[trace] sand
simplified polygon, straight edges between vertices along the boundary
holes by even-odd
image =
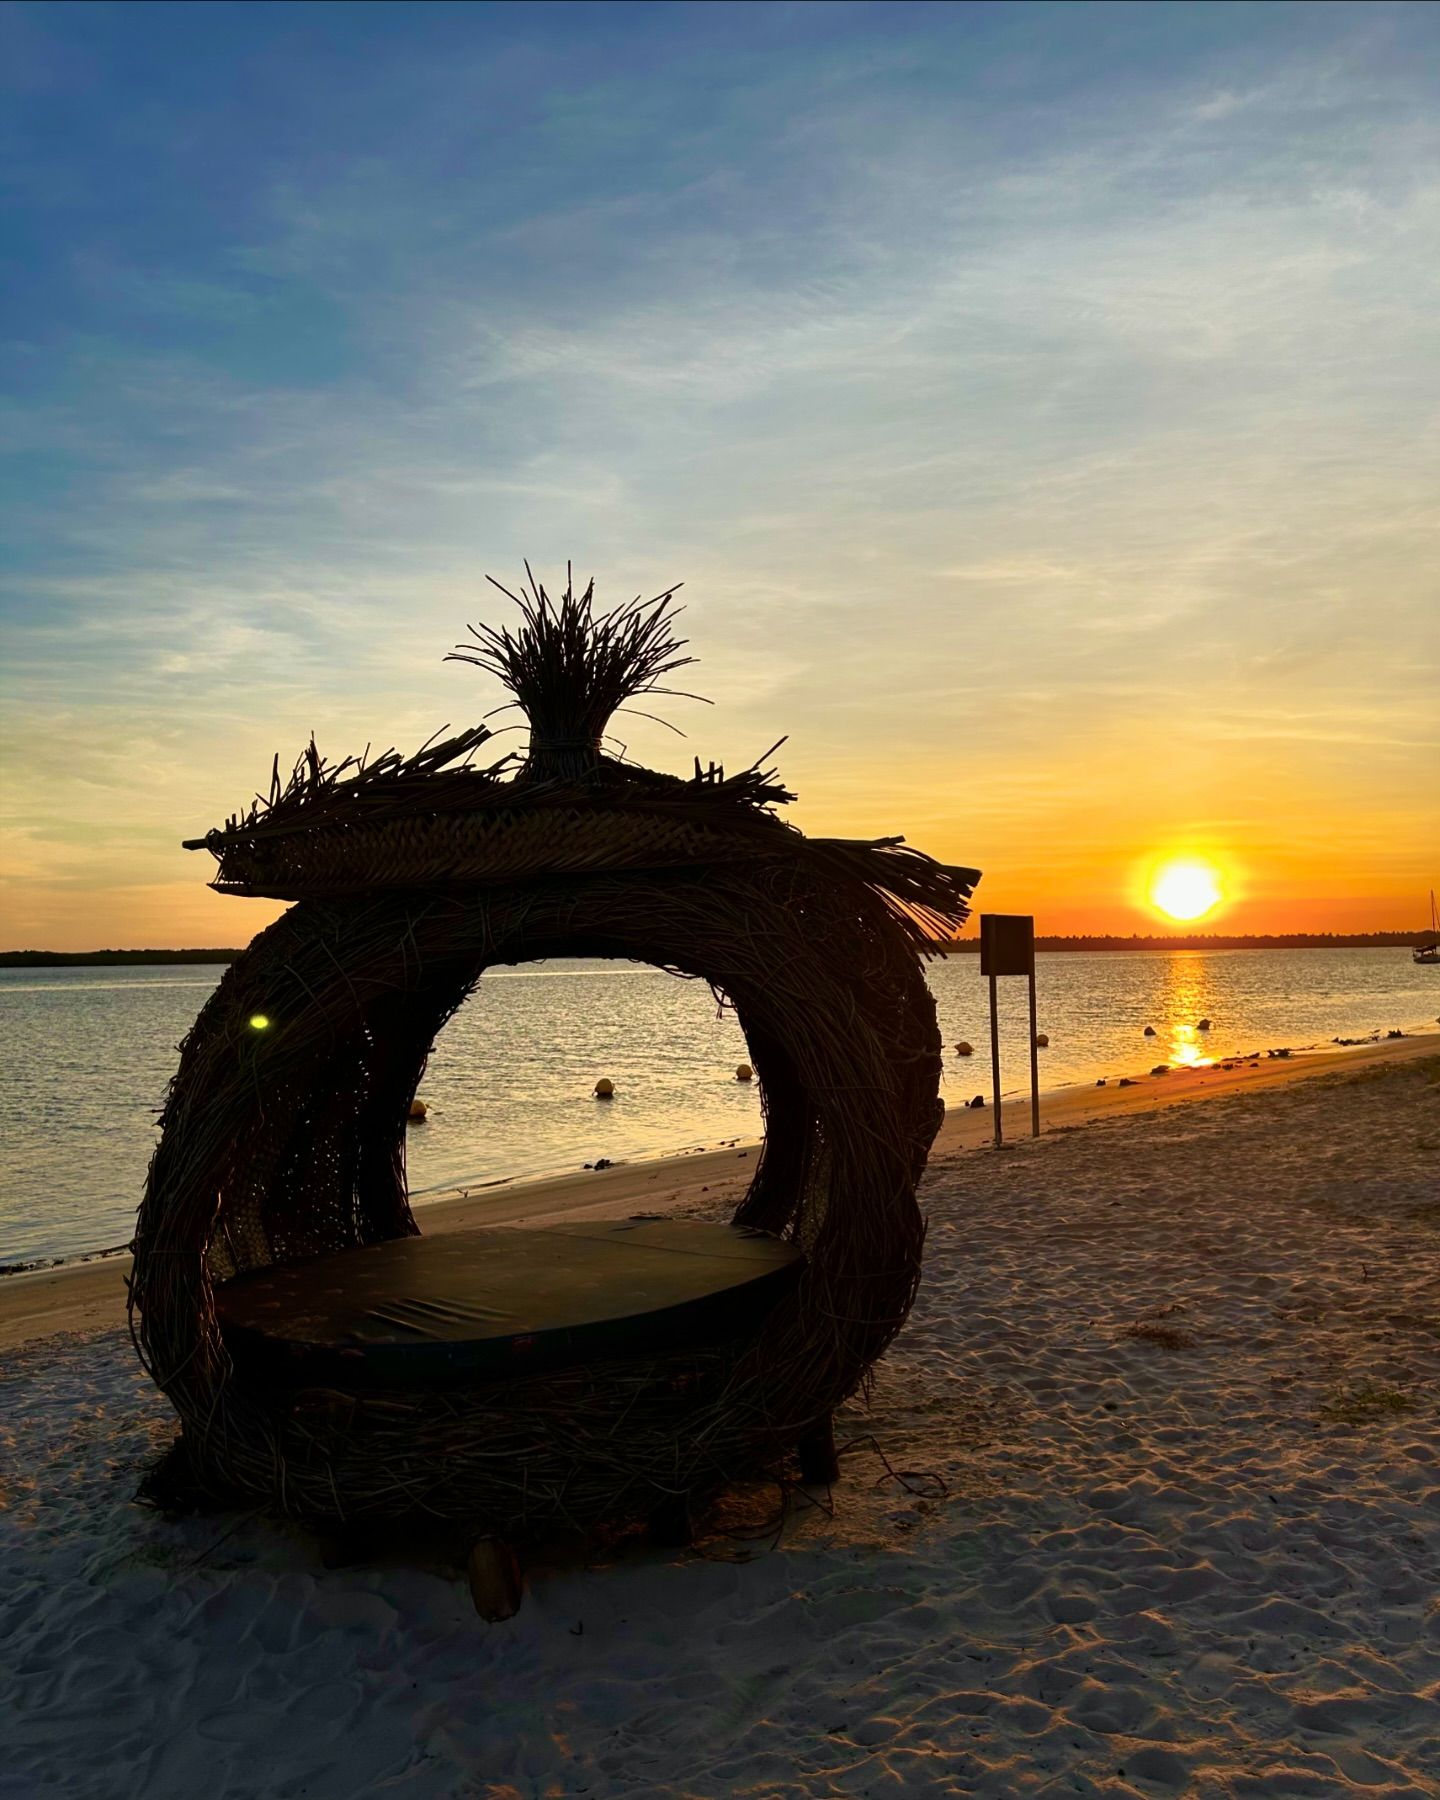
[[[115,1327],[44,1337],[0,1359],[0,1469],[4,1479],[0,1795],[451,1796],[984,1796],[1440,1796],[1440,1062],[1401,1044],[1313,1080],[1264,1064],[1247,1086],[1190,1076],[1116,1096],[1101,1117],[1048,1116],[1057,1129],[998,1153],[961,1147],[982,1120],[955,1120],[927,1177],[927,1275],[914,1316],[880,1369],[871,1409],[846,1409],[842,1482],[767,1537],[726,1536],[718,1526],[758,1522],[774,1496],[735,1495],[695,1551],[627,1550],[593,1564],[559,1546],[535,1566],[519,1617],[485,1626],[450,1572],[397,1565],[324,1571],[306,1534],[250,1518],[167,1522],[128,1503],[140,1470],[173,1427]],[[737,1152],[545,1192],[545,1203],[630,1206],[634,1180],[681,1211],[725,1210],[746,1169]]]

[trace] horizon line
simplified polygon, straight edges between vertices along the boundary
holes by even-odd
[[[1211,948],[1215,949],[1333,947],[1409,947],[1417,931],[1390,929],[1363,931],[1317,932],[1220,932],[1142,933],[1136,932],[1036,933],[1036,949],[1131,947],[1138,949]],[[0,968],[68,964],[73,965],[134,958],[181,961],[230,961],[239,957],[247,946],[169,946],[99,947],[80,951],[21,948],[0,950]],[[934,950],[980,951],[978,933],[946,939],[936,938],[919,947],[924,954]]]

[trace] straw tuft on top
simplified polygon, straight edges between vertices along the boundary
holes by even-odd
[[[519,780],[547,781],[581,778],[600,768],[607,725],[626,702],[644,694],[675,695],[682,691],[659,685],[663,677],[697,660],[680,654],[688,641],[675,638],[673,598],[680,583],[645,603],[640,598],[598,616],[594,609],[594,580],[577,596],[569,563],[565,591],[555,602],[525,562],[529,593],[514,594],[491,576],[486,579],[520,607],[523,621],[518,630],[474,624],[468,628],[476,644],[458,644],[446,659],[469,663],[497,676],[529,721],[529,752]]]

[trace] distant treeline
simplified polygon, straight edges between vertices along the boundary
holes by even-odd
[[[1388,931],[1363,933],[1335,934],[1298,933],[1259,935],[1188,934],[1182,935],[1155,934],[1062,936],[1036,936],[1037,952],[1087,952],[1194,949],[1198,950],[1384,947],[1411,947],[1418,933]],[[979,953],[979,938],[969,938],[940,946],[947,953]]]
[[[1418,934],[1394,931],[1345,934],[1222,935],[1218,934],[1099,936],[1041,936],[1036,939],[1037,950],[1045,952],[1088,952],[1191,949],[1201,950],[1381,947],[1410,947]],[[186,963],[197,964],[229,964],[242,953],[235,948],[206,948],[202,949],[112,949],[83,952],[21,950],[0,952],[0,967],[23,968],[88,965],[109,966]],[[947,954],[979,953],[979,938],[970,938],[936,946]]]
[[[0,967],[21,968],[90,965],[107,966],[187,963],[194,964],[229,964],[242,953],[237,949],[202,948],[198,949],[110,949],[82,952],[57,952],[33,950],[0,951]]]

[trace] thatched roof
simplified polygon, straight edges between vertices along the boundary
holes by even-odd
[[[918,942],[952,936],[966,917],[978,870],[942,866],[892,838],[860,841],[806,838],[775,811],[793,799],[765,758],[734,775],[696,760],[689,778],[653,771],[607,755],[604,736],[612,716],[640,695],[670,695],[661,678],[692,662],[674,633],[673,591],[596,615],[592,583],[578,596],[571,580],[557,602],[531,576],[517,631],[480,626],[451,655],[497,674],[530,726],[528,752],[485,763],[475,757],[495,736],[484,723],[402,757],[394,750],[327,763],[312,740],[284,782],[275,758],[268,792],[187,848],[209,850],[219,862],[216,891],[290,900],[397,888],[493,885],[532,877],[802,858],[881,896]]]

